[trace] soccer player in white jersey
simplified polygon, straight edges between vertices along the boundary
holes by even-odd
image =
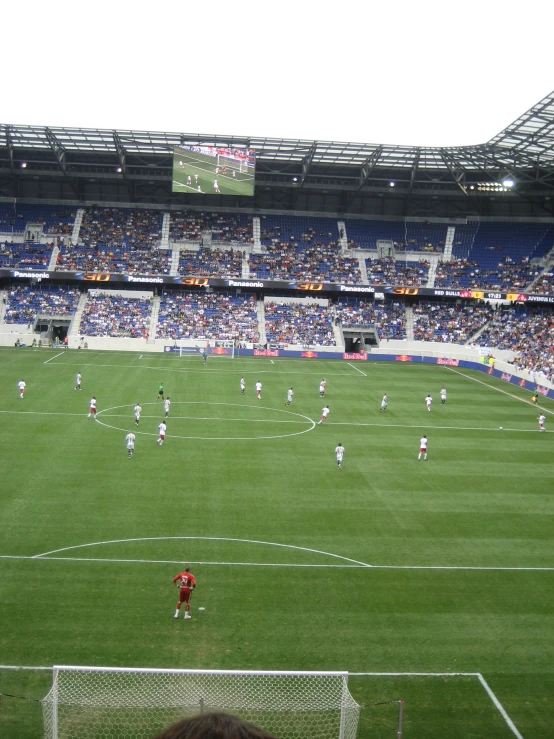
[[[76,378],[76,383],[75,390],[81,390],[81,384],[82,378],[81,373],[77,373]]]
[[[167,418],[170,410],[171,402],[170,397],[167,397],[165,401],[164,402],[164,408],[165,414],[164,418]]]
[[[192,180],[191,175],[188,175],[187,178],[187,185],[192,185]]]
[[[157,444],[161,446],[162,446],[165,440],[165,436],[167,427],[165,423],[166,422],[161,421],[163,422],[159,424],[159,439],[157,440]]]
[[[142,409],[143,408],[139,405],[141,404],[136,404],[134,408],[135,425],[138,427],[139,425],[140,417]]]
[[[545,422],[546,418],[544,414],[540,414],[538,418],[539,426],[539,431],[545,431]]]
[[[232,172],[232,178],[235,179],[236,179],[236,174],[234,169]]]
[[[262,384],[259,380],[256,384],[256,388],[257,396],[258,399],[261,399]]]
[[[126,435],[126,443],[128,452],[128,456],[130,459],[133,455],[135,442],[135,438],[136,438],[134,433],[131,432]]]
[[[240,382],[240,386],[241,394],[243,394],[244,396],[245,390],[245,381],[244,377],[241,377]]]
[[[326,419],[330,411],[330,410],[329,406],[325,406],[322,410],[322,416],[320,420],[317,424],[318,425],[322,424]]]
[[[343,447],[341,442],[340,441],[335,450],[337,461],[337,465],[340,470],[342,466],[343,457],[345,452],[345,448]]]
[[[219,173],[219,166],[216,166],[215,171],[216,177]]]
[[[430,412],[431,410],[432,398],[430,394],[429,393],[426,397],[426,403],[427,411]]]
[[[216,193],[219,193],[220,191],[217,179],[214,179],[213,184],[214,189]]]
[[[442,404],[444,405],[446,402],[447,396],[447,392],[445,387],[443,386],[440,391],[441,403]]]
[[[420,440],[420,445],[418,459],[419,460],[420,460],[423,453],[425,462],[427,459],[427,438],[425,434]]]
[[[96,419],[97,402],[95,396],[93,396],[90,401],[89,404],[89,411],[88,418],[92,417]]]
[[[294,391],[292,387],[287,391],[287,396],[286,405],[289,406],[291,404],[294,393]]]
[[[388,398],[387,393],[385,393],[382,399],[380,407],[380,412],[384,412],[387,410],[388,402]]]
[[[18,382],[18,386],[20,395],[21,400],[24,396],[25,389],[26,385],[25,381],[22,378],[22,380]]]
[[[194,176],[195,180],[195,184],[198,184],[198,174],[195,174]]]
[[[324,397],[326,388],[326,382],[325,378],[323,378],[319,386],[319,391],[320,397]]]

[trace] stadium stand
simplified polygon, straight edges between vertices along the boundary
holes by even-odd
[[[441,286],[494,290],[523,290],[540,274],[541,268],[532,262],[533,259],[542,259],[552,247],[554,239],[554,230],[551,224],[535,223],[481,222],[477,224],[457,225],[451,260],[447,265],[441,265]]]
[[[266,248],[265,254],[251,254],[249,259],[250,273],[260,279],[274,279],[340,282],[351,284],[359,284],[362,280],[359,264],[357,259],[341,256],[339,246],[335,243],[320,244],[313,246],[307,246],[299,244],[283,243],[276,241]]]
[[[49,266],[53,245],[51,244],[9,243],[5,242],[0,245],[0,267],[40,267],[43,269]]]
[[[265,325],[266,337],[269,342],[276,345],[297,344],[307,347],[312,346],[334,346],[336,342],[333,330],[333,312],[329,307],[314,303],[287,303],[268,301],[265,304]]]
[[[49,286],[39,288],[28,286],[16,286],[8,291],[5,318],[5,322],[9,324],[32,324],[37,314],[64,315],[71,315],[76,309],[79,301],[80,293],[77,288]]]
[[[19,233],[26,235],[26,228],[28,223],[42,225],[44,234],[67,235],[71,234],[76,214],[76,209],[59,205],[26,204],[8,205],[3,203],[0,207],[0,232]]]
[[[358,248],[376,250],[378,240],[392,241],[395,251],[408,251],[438,253],[443,252],[446,237],[447,225],[442,224],[406,221],[375,221],[356,219],[347,219],[346,224],[346,230],[350,248]]]
[[[554,295],[554,272],[552,268],[551,268],[539,277],[536,283],[532,288],[532,292],[545,295]]]
[[[373,325],[377,328],[377,332],[380,339],[389,340],[399,340],[406,339],[406,314],[404,305],[398,302],[369,302],[352,298],[344,298],[337,303],[335,313],[336,320],[344,327],[362,325]]]
[[[151,313],[151,299],[141,297],[133,298],[114,295],[89,296],[81,317],[78,333],[85,336],[124,337],[133,338],[148,338]]]
[[[541,373],[550,380],[554,380],[554,314],[551,309],[527,306],[515,308],[497,313],[474,343],[493,349],[512,349],[520,354],[514,361],[515,365],[536,374]]]
[[[413,326],[414,340],[423,341],[445,342],[461,344],[465,343],[494,316],[494,311],[490,306],[465,304],[445,304],[422,301],[413,307]]]
[[[258,342],[259,338],[256,297],[214,293],[165,291],[161,298],[158,319],[156,338],[171,340],[198,339],[234,340],[242,342]]]
[[[233,248],[228,249],[207,247],[202,247],[197,251],[181,249],[179,257],[179,264],[178,268],[179,274],[188,274],[202,276],[213,276],[229,278],[238,278],[242,276],[242,267],[243,255],[241,251]]]
[[[171,251],[148,246],[144,248],[140,247],[131,248],[125,247],[114,247],[110,249],[97,250],[97,248],[76,246],[66,244],[61,246],[56,265],[56,271],[116,272],[147,275],[169,274],[171,267]]]
[[[157,210],[122,208],[91,207],[85,209],[83,216],[79,234],[79,241],[86,247],[91,247],[100,251],[119,246],[125,246],[129,248],[151,248],[159,245],[163,215],[161,211]]]
[[[369,282],[371,283],[389,286],[399,285],[408,286],[423,286],[427,283],[429,268],[429,264],[424,261],[420,262],[402,261],[389,258],[380,258],[376,259],[366,258],[365,263]]]
[[[203,234],[209,234],[212,241],[228,243],[235,243],[250,244],[253,240],[252,216],[241,214],[208,213],[199,211],[171,211],[169,239],[173,241],[183,241],[202,242]]]

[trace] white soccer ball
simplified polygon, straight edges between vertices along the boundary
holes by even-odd
[[[502,430],[502,428],[504,427],[500,426],[500,430]]]

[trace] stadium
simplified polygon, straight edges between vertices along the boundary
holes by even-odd
[[[0,131],[0,344],[2,475],[0,732],[4,737],[151,737],[183,716],[217,707],[253,721],[276,737],[546,738],[552,734],[552,594],[554,354],[554,92],[482,145],[452,148],[1,124]],[[173,578],[189,566],[199,586],[182,614]]]

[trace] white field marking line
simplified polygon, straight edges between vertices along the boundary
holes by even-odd
[[[169,417],[173,420],[187,420],[210,421],[229,421],[251,423],[266,423],[289,424],[305,424],[305,421],[274,420],[268,419],[252,419],[228,417],[208,417],[186,416],[180,416],[172,415]],[[130,418],[130,414],[103,414],[103,417],[116,418]],[[140,418],[142,419],[159,419],[159,416],[150,416],[142,414]]]
[[[192,565],[231,567],[256,567],[310,569],[369,569],[371,565],[343,564],[310,564],[288,563],[267,563],[234,561],[230,562],[220,561],[187,560],[187,564]],[[93,558],[60,556],[56,557],[37,555],[33,556],[13,555],[0,555],[0,560],[33,560],[65,562],[81,562],[127,564],[168,564],[182,566],[184,560],[155,560],[133,559]]]
[[[45,361],[43,364],[46,364],[50,362],[54,359],[64,354],[65,352],[66,351],[62,352],[61,352],[58,354]]]
[[[100,368],[120,369],[137,369],[139,365],[102,364],[90,363],[64,362],[66,363],[58,363],[52,366],[72,366]],[[206,368],[201,369],[184,367],[172,368],[161,365],[157,366],[146,366],[142,363],[139,369],[146,369],[161,372],[175,372],[179,373],[192,372],[199,372],[206,374]],[[290,371],[286,370],[288,374],[309,375],[318,375],[322,373],[314,372]],[[247,374],[261,374],[272,373],[271,369],[250,370]],[[212,372],[232,374],[237,374],[237,370],[233,369],[227,369],[222,371],[219,367],[216,371],[212,368]],[[352,377],[351,373],[346,373],[327,373],[327,376],[340,377]],[[166,357],[166,354],[160,355]]]
[[[367,377],[367,374],[362,371],[356,366],[349,362],[348,361],[348,365],[354,369],[358,372],[365,377]]]
[[[549,572],[554,571],[554,567],[491,567],[469,566],[446,566],[390,565],[354,564],[324,564],[274,563],[227,561],[186,560],[188,564],[193,565],[224,567],[232,567],[237,566],[254,567],[310,569],[349,569],[394,570],[442,570],[446,571],[523,572]],[[0,560],[32,560],[80,562],[127,564],[160,564],[183,565],[183,560],[164,560],[116,558],[50,556],[47,552],[45,555],[0,555]],[[80,545],[84,546],[95,546],[93,545]]]
[[[519,739],[523,739],[521,734],[488,684],[482,674],[478,674],[478,679],[481,684],[489,696],[498,711],[514,735]]]
[[[115,544],[132,542],[153,541],[171,541],[175,540],[180,541],[218,541],[238,543],[256,544],[280,548],[289,549],[323,555],[366,567],[371,567],[366,563],[332,553],[325,552],[320,550],[298,546],[258,540],[242,539],[223,537],[176,536],[172,537],[145,537],[114,540],[101,541],[61,548],[33,556],[32,558],[38,558],[66,551],[109,544]]]
[[[40,411],[26,411],[4,410],[0,410],[0,413],[5,414],[30,415],[50,415],[73,416],[85,416],[88,414],[86,412],[78,413],[60,412]]]
[[[448,426],[436,426],[428,424],[422,425],[392,424],[369,423],[357,422],[334,422],[332,421],[325,424],[329,426],[332,425],[368,427],[390,428],[425,429],[430,428],[434,430],[470,431],[495,431],[503,433],[507,431],[527,433],[554,433],[550,431],[539,432],[538,429],[528,429],[510,428],[504,427],[500,429],[496,427],[470,427]]]
[[[274,365],[275,364],[273,360],[270,360],[272,365]]]
[[[447,369],[468,379],[504,394],[519,401],[527,404],[544,412],[554,415],[554,411],[544,408],[533,403],[531,401],[508,392],[507,391],[464,373],[451,367],[444,367]]]
[[[523,739],[521,734],[511,719],[490,687],[481,673],[399,673],[352,673],[348,672],[348,677],[466,677],[477,678],[498,711],[514,735],[519,739]]]
[[[301,431],[286,434],[267,436],[241,437],[234,436],[226,437],[196,436],[186,436],[175,434],[167,435],[168,438],[181,439],[206,440],[210,441],[215,440],[237,441],[250,440],[263,440],[285,438],[307,433],[315,429],[316,422],[304,415],[281,409],[274,409],[262,406],[250,406],[234,403],[199,401],[176,401],[175,405],[179,404],[204,405],[217,405],[238,407],[245,408],[257,408],[279,412],[305,419],[311,426]],[[128,430],[127,428],[121,428],[105,423],[99,419],[99,415],[106,414],[109,418],[109,411],[133,406],[122,405],[108,408],[98,412],[95,417],[95,421],[104,427],[124,432]],[[157,436],[158,433],[137,431],[134,432],[143,435]],[[155,401],[144,405],[156,405]]]

